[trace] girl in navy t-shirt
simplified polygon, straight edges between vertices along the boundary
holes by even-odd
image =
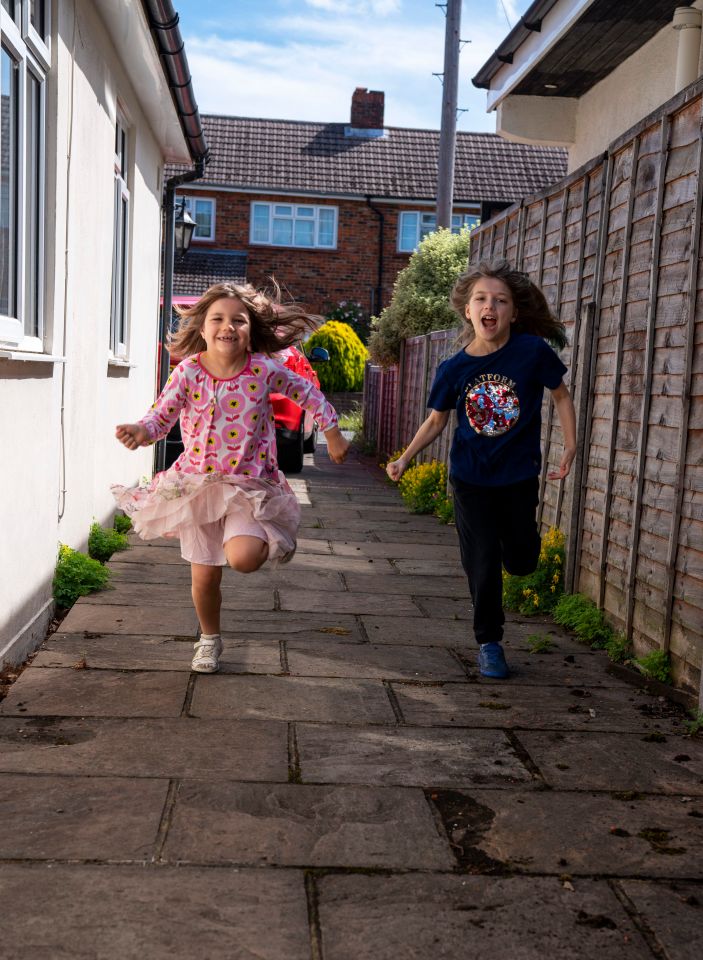
[[[566,343],[564,327],[552,314],[542,292],[525,274],[511,268],[505,260],[470,268],[456,282],[449,301],[464,321],[461,350],[439,366],[428,400],[430,413],[401,457],[387,465],[388,476],[397,482],[414,456],[433,442],[445,428],[452,409],[456,410],[457,424],[450,453],[450,471],[462,563],[468,578],[474,610],[474,633],[479,646],[479,671],[485,676],[502,679],[509,673],[501,643],[503,633],[502,566],[511,574],[526,575],[536,569],[541,543],[536,521],[541,453],[541,411],[544,387],[551,391],[564,436],[564,450],[558,470],[547,475],[551,480],[567,477],[576,451],[575,413],[569,392],[562,379],[567,369],[545,339],[562,348]]]

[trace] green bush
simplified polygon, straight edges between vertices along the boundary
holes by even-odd
[[[70,608],[79,597],[101,589],[107,584],[110,575],[109,570],[98,561],[65,545],[60,545],[59,555],[52,586],[53,596],[58,606],[64,608]]]
[[[447,464],[434,460],[428,463],[422,463],[409,466],[399,481],[398,486],[401,496],[411,512],[421,514],[433,514],[447,524],[453,520],[453,502],[446,496],[447,476]]]
[[[113,526],[116,531],[121,534],[127,534],[132,528],[132,521],[127,515],[116,514],[114,518]]]
[[[634,664],[647,678],[667,683],[671,682],[671,675],[670,658],[668,652],[660,649],[656,649],[642,657],[635,659]]]
[[[127,549],[129,545],[127,536],[116,529],[103,528],[95,521],[90,528],[88,547],[89,557],[104,564],[110,558],[114,552]]]
[[[461,322],[447,301],[457,277],[466,269],[469,251],[469,230],[463,230],[457,235],[446,229],[441,229],[426,236],[411,257],[408,264],[397,277],[391,302],[378,317],[372,318],[372,330],[369,342],[369,350],[373,361],[386,367],[398,361],[401,341],[408,337],[424,334],[434,330],[455,328]]]
[[[503,571],[503,601],[506,608],[527,615],[553,611],[563,592],[563,567],[565,552],[565,541],[563,533],[557,528],[551,527],[543,537],[537,567],[533,573],[523,576],[515,576]]]
[[[570,594],[561,596],[554,610],[554,620],[576,633],[579,639],[597,649],[604,649],[613,635],[612,629],[606,621],[602,612],[593,601],[581,594]]]
[[[368,351],[355,332],[348,324],[335,321],[327,321],[306,342],[306,351],[308,355],[313,347],[324,347],[329,353],[329,362],[321,363],[315,367],[323,391],[328,392],[355,391],[361,390],[363,386],[365,364],[368,357]]]

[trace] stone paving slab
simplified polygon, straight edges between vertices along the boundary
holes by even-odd
[[[67,633],[77,633],[85,631],[110,634],[131,635],[147,634],[161,636],[186,636],[195,638],[198,621],[193,607],[156,606],[149,604],[139,607],[122,605],[86,603],[82,597],[72,608],[62,624],[62,630]]]
[[[461,598],[433,597],[416,597],[416,603],[426,617],[434,617],[440,619],[463,620],[471,622],[473,618],[473,612],[467,595]]]
[[[288,726],[285,722],[256,720],[142,719],[16,718],[0,717],[0,770],[4,772],[136,777],[231,779],[286,782],[288,778]]]
[[[615,803],[610,795],[601,793],[549,791],[487,790],[478,788],[460,791],[467,796],[477,826],[470,823],[470,845],[497,864],[524,872],[631,877],[700,878],[703,855],[703,818],[689,817],[690,807],[675,797],[643,796],[635,800]]]
[[[681,735],[662,737],[665,742],[646,740],[647,735],[597,732],[579,733],[521,731],[520,740],[550,785],[560,789],[591,789],[617,791],[637,791],[687,795],[703,799],[703,743]],[[697,807],[703,812],[703,801],[699,799]]]
[[[396,613],[402,616],[423,615],[410,597],[402,595],[374,594],[354,592],[333,593],[315,590],[298,591],[282,588],[279,592],[280,610],[297,612],[306,611],[319,612],[323,611],[358,615],[379,613],[388,614]]]
[[[182,711],[189,675],[176,672],[133,671],[123,672],[104,670],[35,668],[27,668],[12,686],[7,697],[0,705],[0,715],[140,717],[178,717]]]
[[[460,663],[445,650],[438,648],[423,648],[368,644],[350,644],[322,640],[311,641],[291,640],[286,645],[289,668],[292,675],[337,677],[428,680],[466,679],[466,674]]]
[[[430,960],[465,960],[469,957],[514,960],[651,960],[651,954],[642,937],[605,882],[578,881],[570,892],[556,878],[506,878],[438,875],[374,876],[328,876],[318,881],[323,960]]]
[[[502,731],[476,730],[467,735],[463,732],[398,728],[356,728],[331,725],[316,725],[300,723],[296,728],[302,778],[305,783],[344,783],[434,787],[465,787],[471,784],[512,784],[529,782],[531,777],[510,746]]]
[[[356,787],[185,782],[180,787],[163,855],[166,860],[254,865],[374,867],[409,869],[452,869],[455,862],[446,839],[441,839],[424,795],[420,790]]]
[[[643,734],[661,729],[663,733],[674,730],[671,719],[648,721],[636,707],[642,704],[655,704],[655,698],[632,688],[536,687],[482,679],[480,683],[465,684],[447,683],[441,686],[425,687],[394,681],[393,688],[405,720],[409,724],[424,726],[450,725],[468,727],[496,727],[522,729],[546,729],[639,732]]]
[[[467,582],[462,570],[458,554],[457,557],[449,559],[411,558],[406,559],[400,558],[394,560],[393,564],[397,571],[405,576],[440,577],[447,577],[462,576],[464,580],[465,594],[467,590]]]
[[[350,573],[345,575],[345,580],[348,590],[352,592],[380,593],[385,595],[400,594],[422,597],[467,597],[467,583],[465,577],[441,577],[437,576],[432,578],[409,576],[396,573],[384,575],[379,571],[371,578],[366,574],[358,574]]]
[[[168,787],[166,780],[33,776],[2,774],[0,780],[0,859],[105,859],[143,861],[152,855]],[[7,911],[3,910],[3,933]]]
[[[174,960],[185,956],[206,960],[310,960],[309,926],[303,875],[300,871],[218,870],[185,867],[147,866],[6,864],[0,874],[0,897],[13,905],[3,916],[3,960]]]
[[[547,654],[531,654],[518,642],[507,639],[504,644],[510,667],[510,684],[536,686],[554,685],[572,687],[615,687],[622,691],[622,680],[607,673],[606,669],[608,662],[607,655],[603,652],[589,651],[587,647],[581,645],[577,647],[567,644],[565,649],[558,649]],[[456,651],[476,666],[475,675],[478,680],[476,645],[463,647],[457,646]],[[575,653],[567,652],[575,648]]]
[[[332,554],[342,556],[363,556],[375,558],[421,558],[425,560],[433,559],[443,561],[451,560],[458,555],[458,544],[429,541],[424,536],[417,541],[392,541],[350,540],[347,536],[334,539],[331,543]]]
[[[303,612],[277,611],[271,613],[247,612],[245,616],[232,612],[225,611],[222,620],[222,634],[225,639],[239,639],[246,642],[250,638],[262,642],[279,641],[295,638],[314,639],[323,638],[343,638],[345,642],[365,642],[366,638],[357,618],[351,615],[319,612],[308,614]]]
[[[191,569],[189,564],[183,563],[151,563],[146,560],[142,562],[126,562],[126,558],[119,560],[111,560],[108,565],[111,577],[111,585],[122,583],[167,584],[177,584],[184,592],[189,593],[189,588],[191,581]],[[125,555],[119,555],[121,559]]]
[[[306,588],[315,585],[319,571],[335,571],[345,574],[353,573],[374,576],[381,574],[392,574],[396,572],[390,560],[383,558],[374,558],[358,556],[352,557],[339,556],[330,554],[309,554],[297,552],[293,560],[287,565],[287,569],[303,575]]]
[[[642,916],[649,927],[655,931],[657,941],[663,947],[667,960],[699,960],[703,953],[703,885],[682,882],[651,882],[626,879],[618,884]]]
[[[409,645],[421,647],[441,646],[446,647],[459,647],[466,644],[470,628],[465,621],[443,621],[426,617],[413,617],[373,615],[362,615],[361,620],[371,642],[376,644],[399,645]]]
[[[131,583],[118,581],[110,588],[93,593],[81,599],[84,604],[103,606],[120,605],[148,609],[151,605],[192,610],[193,606],[190,589],[179,583],[170,584],[154,583]],[[222,608],[232,610],[250,610],[265,611],[275,609],[274,594],[274,584],[269,580],[268,589],[264,589],[261,585],[254,587],[246,585],[243,578],[240,582],[223,584],[222,593]]]
[[[254,718],[366,724],[371,723],[384,724],[396,722],[392,707],[382,683],[371,680],[343,680],[301,677],[282,677],[226,676],[197,677],[190,713],[194,717],[239,719]]]
[[[193,652],[191,641],[148,636],[127,636],[103,635],[98,638],[87,638],[82,634],[54,634],[46,642],[31,664],[35,667],[74,667],[84,659],[90,669],[190,671]],[[225,639],[220,664],[220,673],[280,673],[282,669],[279,640],[272,638],[257,637],[255,641],[239,642]]]
[[[445,532],[439,527],[433,519],[410,514],[402,511],[394,512],[383,511],[382,515],[368,516],[364,510],[361,517],[333,515],[325,519],[309,517],[307,524],[301,525],[307,535],[310,528],[315,528],[318,522],[326,530],[334,529],[337,533],[349,538],[352,533],[362,535],[366,533],[375,534],[396,532],[403,534],[412,533],[415,540],[422,539],[425,534],[440,535],[448,539]],[[356,539],[363,539],[360,535]]]

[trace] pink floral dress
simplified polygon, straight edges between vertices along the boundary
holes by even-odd
[[[180,415],[184,451],[169,469],[157,475],[150,483],[130,488],[115,485],[112,489],[119,506],[132,518],[135,531],[145,540],[161,537],[177,537],[186,526],[210,524],[238,510],[264,527],[269,543],[269,560],[281,559],[294,551],[300,516],[300,505],[277,464],[274,419],[269,399],[271,393],[283,394],[311,412],[324,432],[337,424],[336,412],[315,385],[264,354],[251,354],[244,369],[234,377],[221,380],[207,371],[197,355],[185,359],[174,369],[165,387],[147,415],[141,419],[152,442],[165,437]]]

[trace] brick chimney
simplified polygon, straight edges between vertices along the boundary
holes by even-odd
[[[351,110],[351,128],[364,129],[382,130],[384,125],[384,91],[372,91],[362,87],[357,87],[352,95]]]

